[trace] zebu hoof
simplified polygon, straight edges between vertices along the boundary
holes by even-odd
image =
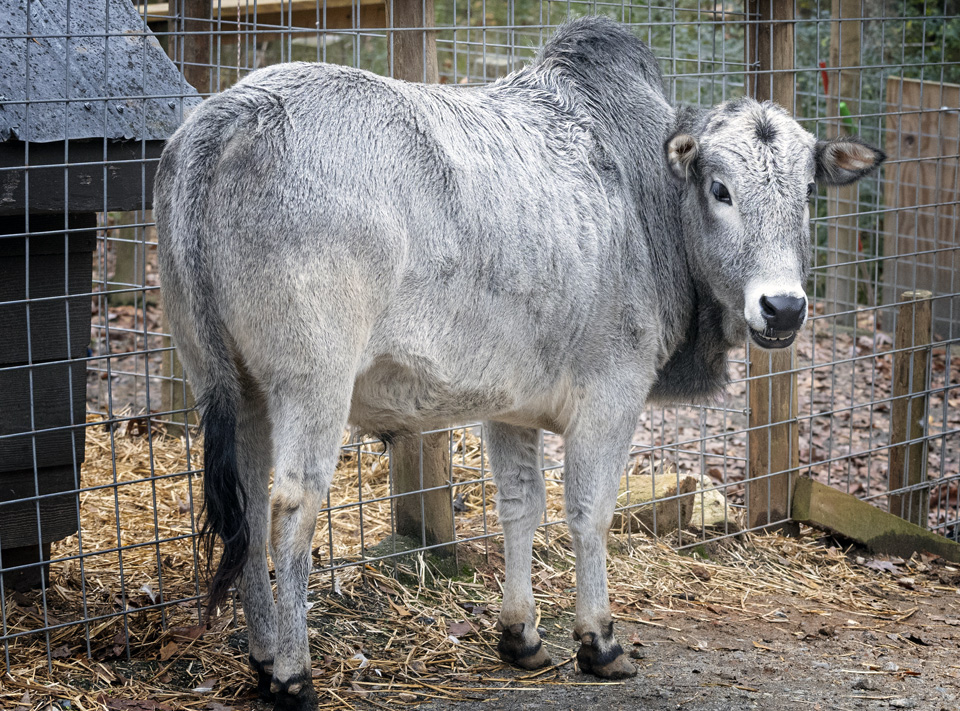
[[[578,665],[581,671],[604,679],[617,680],[633,677],[637,674],[637,670],[619,644],[610,635],[609,640],[613,643],[606,645],[605,649],[601,649],[596,643],[596,636],[591,633],[586,633],[580,637],[581,645],[576,656]]]
[[[497,647],[501,660],[509,664],[528,670],[539,669],[551,665],[551,658],[542,647],[542,641],[538,635],[535,643],[525,641],[523,634],[526,624],[518,623],[505,628],[498,622],[497,627],[502,633]]]
[[[259,698],[264,701],[274,701],[275,699],[271,687],[274,660],[272,659],[261,661],[256,660],[253,656],[249,656],[249,662],[250,666],[257,674],[257,690]]]
[[[309,675],[296,675],[284,683],[274,678],[269,686],[274,698],[274,711],[316,711],[318,706],[318,697]]]

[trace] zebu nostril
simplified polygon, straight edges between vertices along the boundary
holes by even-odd
[[[797,331],[803,323],[806,310],[806,298],[787,295],[778,296],[761,296],[760,301],[762,314],[768,328],[774,331],[781,332]]]

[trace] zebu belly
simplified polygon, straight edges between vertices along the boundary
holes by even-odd
[[[407,356],[400,359],[389,356],[379,356],[355,378],[349,418],[350,423],[371,434],[391,436],[415,434],[425,430],[491,418],[516,408],[515,396],[502,388],[486,387],[476,379],[449,377],[438,369],[435,363],[423,358]]]

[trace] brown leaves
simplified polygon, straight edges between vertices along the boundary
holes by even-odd
[[[161,646],[159,657],[160,661],[166,661],[179,651],[179,646],[176,641],[171,641]]]
[[[457,638],[469,635],[475,632],[474,627],[468,621],[458,621],[458,622],[449,623],[447,632],[451,636]]]
[[[892,560],[879,557],[863,562],[863,565],[868,568],[882,572],[888,572],[894,574],[902,574],[902,569],[898,566],[903,564],[903,560],[899,558]]]
[[[194,625],[196,626],[175,627],[170,630],[170,635],[173,639],[183,641],[192,641],[200,638],[208,629],[206,625]]]
[[[127,699],[108,697],[105,695],[98,696],[98,702],[104,706],[108,711],[175,711],[172,707],[166,704],[157,702],[150,699]]]

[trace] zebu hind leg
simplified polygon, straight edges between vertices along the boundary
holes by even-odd
[[[338,455],[348,411],[351,379],[339,379],[326,375],[307,373],[270,386],[270,394],[275,450],[275,471],[271,502],[271,539],[277,586],[278,634],[271,690],[275,697],[275,711],[313,711],[317,705],[317,695],[313,687],[306,615],[306,597],[308,578],[312,565],[311,543],[319,510],[326,499]]]
[[[246,511],[250,541],[247,558],[238,586],[247,627],[249,663],[257,675],[258,694],[262,700],[274,700],[270,689],[277,642],[277,612],[270,581],[266,553],[270,524],[269,495],[269,474],[272,454],[271,429],[266,400],[258,385],[241,369],[241,400],[237,422],[237,457],[239,474],[246,498]]]
[[[497,505],[498,517],[503,528],[506,564],[503,603],[497,626],[501,633],[498,649],[501,659],[526,669],[536,669],[550,664],[550,658],[544,649],[536,625],[536,612],[531,583],[532,544],[535,532],[544,514],[546,500],[544,478],[537,465],[539,434],[538,430],[516,427],[491,421],[484,426],[494,479],[497,486]]]
[[[614,636],[609,604],[606,564],[606,545],[620,481],[627,458],[629,444],[636,417],[579,417],[574,430],[565,437],[565,495],[567,519],[573,542],[576,559],[577,594],[574,636],[581,644],[576,658],[581,671],[612,680],[634,676],[637,671]]]

